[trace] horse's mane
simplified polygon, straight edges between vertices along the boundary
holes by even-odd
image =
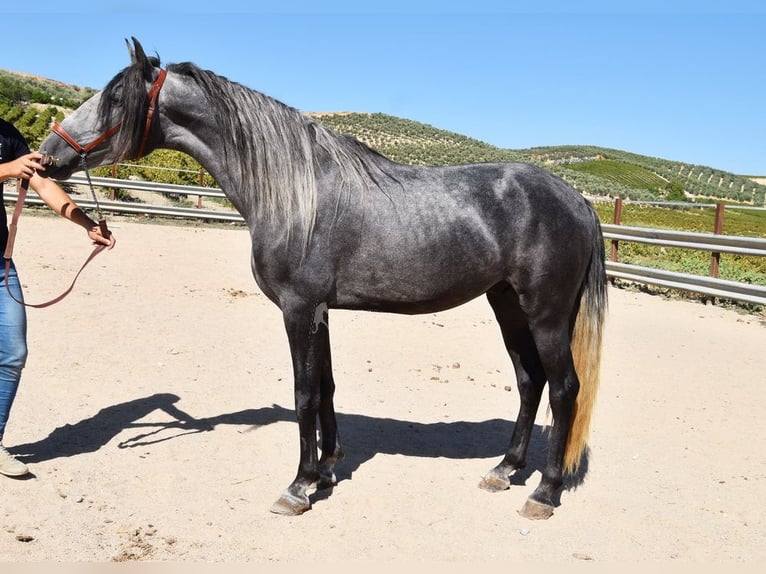
[[[207,100],[208,107],[224,140],[224,156],[227,168],[235,182],[239,175],[239,189],[234,190],[244,209],[257,209],[260,216],[279,221],[287,221],[289,228],[301,232],[304,241],[308,241],[316,221],[317,203],[317,183],[319,171],[336,168],[342,180],[337,208],[347,201],[353,189],[363,191],[377,185],[377,179],[384,176],[382,156],[358,140],[331,130],[312,118],[270,97],[190,63],[167,65],[167,71],[185,76],[197,84]],[[102,125],[109,118],[115,105],[121,103],[122,126],[112,145],[115,157],[135,157],[143,129],[146,115],[146,89],[142,68],[134,65],[123,69],[104,89],[99,110]],[[140,106],[126,107],[124,102],[141,102]],[[150,58],[152,65],[160,66],[159,58]]]

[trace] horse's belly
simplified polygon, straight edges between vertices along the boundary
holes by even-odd
[[[467,302],[481,295],[494,285],[503,279],[499,272],[490,273],[475,270],[451,269],[447,268],[440,272],[425,272],[414,269],[403,268],[397,272],[371,270],[357,273],[352,276],[339,276],[336,285],[336,299],[333,306],[339,308],[411,314],[440,312]]]

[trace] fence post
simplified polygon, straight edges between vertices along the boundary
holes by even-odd
[[[724,204],[720,203],[716,203],[716,208],[713,234],[719,235],[723,233]],[[714,278],[718,278],[718,274],[720,259],[720,252],[711,252],[711,256],[710,271],[709,275]]]
[[[622,198],[618,197],[615,200],[614,213],[613,220],[613,224],[617,225],[621,225],[622,207]],[[611,243],[611,251],[610,260],[616,263],[618,254],[619,240],[613,239]]]
[[[117,172],[117,165],[112,163],[111,168],[111,177],[116,180]],[[116,197],[116,193],[115,188],[109,188],[110,198],[111,201],[114,201]]]
[[[200,167],[199,172],[199,185],[200,187],[204,186],[204,179],[205,175],[204,171],[202,167]],[[202,207],[202,196],[198,195],[197,207],[200,208]]]

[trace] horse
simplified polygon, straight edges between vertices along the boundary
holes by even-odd
[[[331,360],[329,310],[336,309],[407,314],[439,313],[486,294],[514,370],[520,397],[518,416],[504,458],[481,479],[479,486],[491,492],[510,489],[512,473],[524,467],[534,422],[546,382],[551,416],[547,456],[540,481],[518,512],[527,519],[549,519],[566,478],[575,476],[588,452],[589,429],[598,388],[603,327],[608,306],[604,243],[599,219],[591,203],[563,179],[536,165],[512,162],[443,166],[411,166],[393,162],[358,140],[335,131],[282,102],[188,62],[161,66],[159,55],[148,57],[139,42],[126,40],[131,63],[112,78],[107,85],[52,129],[39,149],[57,160],[45,176],[64,181],[76,170],[137,158],[158,148],[181,151],[195,158],[214,178],[246,223],[252,243],[250,269],[261,292],[282,311],[291,357],[300,448],[297,475],[269,510],[278,514],[299,515],[311,508],[309,493],[337,485],[334,468],[343,455],[334,406],[335,385]]]

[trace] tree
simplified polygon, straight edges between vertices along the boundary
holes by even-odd
[[[669,201],[685,201],[686,199],[684,192],[684,185],[680,180],[676,179],[671,179],[668,183],[665,189],[666,195],[666,199]]]

